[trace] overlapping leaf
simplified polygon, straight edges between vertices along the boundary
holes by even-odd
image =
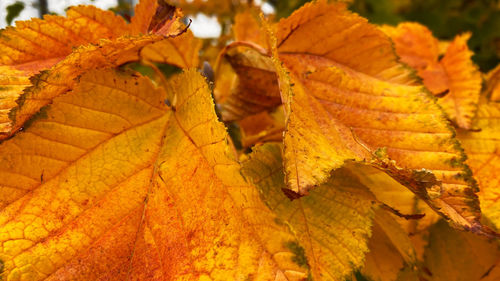
[[[399,63],[392,49],[391,41],[377,28],[368,24],[366,20],[345,10],[344,6],[339,4],[329,5],[322,1],[312,4],[308,4],[277,25],[276,49],[274,50],[275,64],[280,81],[281,94],[288,116],[284,140],[286,180],[290,189],[300,194],[304,194],[327,179],[331,171],[344,165],[345,161],[351,160],[368,162],[383,170],[417,194],[458,227],[478,232],[489,232],[479,224],[480,212],[476,185],[464,160],[463,153],[440,109],[421,86],[415,84],[411,77],[411,72]],[[290,72],[283,69],[281,62]]]
[[[47,15],[44,20],[36,19],[29,21],[18,21],[15,27],[8,27],[0,33],[0,121],[0,134],[7,133],[13,128],[8,116],[12,107],[16,106],[15,102],[25,87],[29,85],[29,77],[44,69],[48,69],[72,52],[72,47],[97,42],[102,39],[114,39],[126,32],[126,24],[123,19],[108,11],[103,11],[91,6],[79,6],[68,9],[66,17]]]
[[[92,6],[80,6],[69,9],[66,17],[54,16],[46,16],[44,20],[36,19],[24,22],[18,22],[16,28],[9,27],[1,32],[0,45],[0,69],[2,73],[0,77],[0,130],[0,139],[5,139],[20,129],[26,121],[52,98],[70,89],[74,79],[87,70],[101,67],[116,66],[131,59],[137,60],[139,51],[146,45],[162,40],[166,36],[178,34],[180,26],[178,13],[174,8],[169,6],[169,14],[157,13],[147,17],[142,13],[151,13],[146,7],[153,8],[153,12],[162,10],[155,1],[142,1],[138,6],[137,19],[129,26],[122,18],[111,13],[100,10]],[[154,32],[154,35],[123,36]],[[143,28],[142,25],[156,23],[154,27]],[[34,85],[28,89],[30,76]],[[39,43],[40,38],[44,38],[44,44]],[[166,48],[161,44],[157,49]],[[176,43],[186,39],[176,39]],[[176,63],[173,58],[169,63]],[[43,74],[33,76],[39,72]],[[48,69],[51,71],[41,72]]]
[[[284,126],[284,115],[282,109],[278,109],[271,113],[263,112],[249,116],[239,122],[241,133],[241,142],[243,147],[250,147],[258,143],[273,141],[282,141]]]
[[[250,159],[243,164],[243,174],[250,178],[259,188],[262,196],[267,204],[277,215],[277,219],[283,223],[288,224],[296,234],[300,242],[304,247],[314,280],[340,280],[350,274],[352,270],[363,265],[364,260],[363,256],[367,249],[367,240],[371,233],[371,223],[373,215],[374,198],[368,190],[352,173],[345,169],[341,169],[335,172],[329,180],[311,192],[308,196],[292,201],[283,194],[282,190],[285,189],[283,169],[280,146],[275,144],[266,144],[259,147],[250,155]]]
[[[149,80],[138,75],[111,70],[98,70],[83,75],[72,92],[56,97],[32,123],[30,127],[0,144],[2,176],[0,180],[2,198],[15,191],[19,195],[9,201],[0,213],[0,259],[4,267],[3,280],[191,280],[203,279],[220,280],[300,280],[307,277],[307,264],[301,247],[285,225],[275,223],[273,214],[262,202],[256,189],[245,182],[239,172],[240,167],[232,158],[224,126],[217,121],[208,87],[201,75],[192,70],[181,75],[165,90],[154,87]],[[172,109],[165,104],[164,99],[173,95]]]
[[[424,84],[432,93],[441,97],[438,102],[450,119],[456,123],[460,128],[470,129],[472,120],[475,114],[481,88],[481,79],[480,74],[471,59],[472,53],[467,46],[467,42],[470,37],[468,33],[458,36],[449,44],[443,56],[440,60],[439,42],[425,26],[415,23],[403,23],[395,27],[386,26],[382,28],[394,41],[396,50],[402,61],[416,69]]]
[[[200,39],[194,37],[191,31],[188,30],[180,35],[169,39],[156,42],[143,48],[140,55],[141,59],[161,63],[171,64],[183,68],[199,67],[199,59],[198,54],[200,50],[202,42]]]
[[[396,221],[385,211],[380,209],[376,212],[375,216],[372,236],[369,241],[369,252],[366,256],[366,262],[361,272],[372,280],[377,281],[392,281],[397,279],[404,267],[415,273],[417,260],[416,255],[411,242],[406,233]]]
[[[437,214],[426,204],[407,188],[385,173],[372,167],[364,165],[357,164],[355,165],[347,165],[347,168],[357,176],[363,184],[372,192],[379,202],[385,205],[386,209],[391,211],[399,217],[398,221],[409,235],[418,235],[424,231],[430,226],[439,220],[440,216]]]
[[[479,106],[477,116],[473,124],[476,130],[472,131],[459,130],[457,136],[460,140],[467,154],[468,158],[467,162],[470,166],[480,186],[480,198],[482,211],[494,224],[498,228],[500,228],[500,191],[498,188],[500,184],[500,179],[497,174],[500,167],[500,104],[496,102],[490,101],[483,99]]]
[[[469,280],[496,280],[498,277],[498,272],[489,276],[492,270],[498,271],[498,258],[500,254],[498,243],[495,241],[488,241],[483,237],[479,237],[470,233],[462,232],[450,228],[445,222],[441,221],[430,228],[429,245],[425,253],[425,260],[424,265],[426,270],[422,272],[422,279],[431,281],[446,280],[468,281]]]

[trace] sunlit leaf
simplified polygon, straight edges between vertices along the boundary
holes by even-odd
[[[223,119],[227,121],[238,120],[250,115],[256,114],[263,111],[271,111],[282,103],[278,94],[279,92],[277,78],[274,66],[270,58],[265,56],[254,50],[248,49],[241,51],[233,49],[225,55],[225,59],[230,63],[237,76],[234,87],[229,95],[220,101]]]
[[[500,228],[500,191],[498,187],[500,186],[500,179],[497,174],[500,168],[500,103],[488,101],[484,98],[479,105],[477,116],[473,124],[476,131],[471,131],[459,130],[457,136],[460,140],[468,156],[467,162],[470,166],[479,183],[480,191],[479,195],[483,214],[492,221],[497,228]]]
[[[72,52],[72,48],[83,44],[96,43],[103,39],[114,39],[126,32],[126,24],[124,20],[108,11],[103,11],[91,6],[80,6],[70,8],[67,12],[67,17],[46,15],[43,20],[37,19],[17,22],[16,27],[8,27],[0,32],[0,138],[13,129],[9,116],[11,109],[16,106],[15,102],[24,89],[30,84],[28,78],[42,70],[47,69],[63,59]]]
[[[232,158],[224,126],[217,121],[207,84],[201,75],[192,70],[177,77],[167,89],[155,88],[149,80],[138,75],[109,70],[99,70],[83,75],[73,91],[55,98],[27,129],[0,144],[2,177],[0,185],[2,197],[16,191],[19,196],[10,200],[0,213],[0,258],[4,267],[3,277],[8,280],[190,280],[201,278],[216,280],[254,279],[259,280],[301,280],[307,276],[307,264],[300,246],[286,225],[275,223],[274,214],[262,203],[257,189],[245,182],[239,172],[240,167]],[[175,97],[171,108],[163,102],[168,94]]]
[[[499,65],[489,72],[486,76],[486,87],[485,91],[486,93],[492,101],[500,101],[500,83],[499,85],[500,79],[500,65]]]
[[[184,33],[175,37],[162,40],[149,45],[142,49],[140,55],[143,60],[174,65],[183,68],[199,67],[199,58],[198,54],[202,43],[200,39],[194,37],[191,31],[188,30]]]
[[[85,71],[94,68],[104,67],[126,62],[132,56],[137,59],[137,54],[145,45],[161,40],[164,36],[175,35],[181,32],[177,16],[165,15],[161,13],[150,20],[158,20],[156,34],[139,37],[122,36],[137,33],[134,29],[136,25],[127,25],[123,19],[109,11],[103,11],[91,6],[78,6],[68,9],[66,17],[47,15],[43,20],[37,19],[17,23],[16,27],[10,27],[0,32],[0,91],[0,139],[5,139],[21,129],[24,123],[53,97],[69,89],[68,85],[72,84],[74,79]],[[142,1],[138,6],[137,17],[142,19],[143,14],[148,10],[143,8],[151,1]],[[35,85],[27,90],[29,76]],[[48,69],[52,71],[36,74]],[[32,93],[40,90],[43,93]],[[39,42],[43,38],[43,45]],[[46,96],[49,91],[51,96]],[[22,94],[23,89],[26,93]]]
[[[393,51],[391,42],[377,27],[367,24],[366,20],[345,10],[344,6],[339,4],[328,5],[323,0],[312,4],[308,4],[277,25],[276,46],[273,53],[280,85],[281,95],[288,116],[284,141],[284,159],[287,185],[292,191],[303,195],[329,178],[331,171],[343,166],[346,161],[367,162],[383,170],[429,203],[431,207],[452,222],[456,227],[477,232],[490,233],[479,222],[480,215],[479,202],[475,193],[478,189],[464,161],[465,157],[440,109],[421,86],[412,79],[411,72],[399,63]]]
[[[250,159],[243,164],[243,174],[250,178],[259,188],[262,196],[269,207],[277,214],[277,218],[281,223],[288,224],[296,234],[300,242],[304,247],[314,280],[338,280],[350,274],[352,270],[361,266],[364,260],[363,256],[367,249],[367,240],[371,233],[370,229],[373,213],[374,198],[352,173],[345,169],[341,169],[333,173],[333,177],[306,196],[292,201],[281,191],[285,188],[280,146],[275,144],[267,144],[259,147],[250,155]]]

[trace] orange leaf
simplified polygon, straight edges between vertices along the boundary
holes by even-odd
[[[276,47],[273,51],[275,64],[278,73],[281,93],[288,117],[284,137],[285,152],[284,157],[287,184],[291,190],[302,195],[323,182],[330,176],[331,171],[343,166],[346,161],[367,162],[383,170],[425,200],[429,205],[459,228],[485,233],[491,233],[489,229],[483,227],[479,221],[480,213],[479,202],[475,193],[478,189],[464,161],[465,157],[447,122],[432,98],[412,79],[411,71],[399,63],[393,51],[391,41],[377,28],[369,24],[362,18],[345,10],[345,6],[338,4],[328,5],[324,0],[304,6],[286,19],[280,21],[277,27]]]
[[[282,109],[279,108],[271,114],[267,112],[263,112],[249,116],[239,121],[239,125],[241,129],[241,138],[242,146],[246,148],[262,142],[277,141],[282,141],[284,126],[284,115]]]
[[[339,169],[323,184],[306,196],[292,201],[281,191],[287,187],[284,182],[283,165],[280,145],[268,143],[254,149],[248,160],[242,164],[242,173],[256,184],[259,189],[263,199],[277,215],[277,219],[282,223],[289,225],[295,232],[301,245],[303,245],[308,262],[311,268],[311,273],[314,280],[343,280],[354,270],[363,265],[364,256],[368,249],[367,244],[371,231],[374,209],[377,205],[373,196],[354,174],[346,169]]]
[[[86,71],[95,68],[114,66],[140,57],[136,54],[145,46],[164,38],[160,35],[149,35],[142,37],[128,37],[135,25],[127,25],[123,19],[108,11],[103,11],[91,6],[79,6],[68,9],[67,17],[53,16],[45,16],[44,20],[36,19],[24,22],[18,22],[16,28],[9,27],[1,32],[0,43],[0,69],[3,73],[0,78],[0,92],[2,96],[0,103],[0,139],[4,139],[12,135],[18,130],[22,128],[23,124],[52,98],[70,89],[74,79]],[[162,19],[159,34],[165,35],[177,35],[179,31],[178,17],[168,17]],[[35,85],[27,89],[29,76]],[[39,38],[45,38],[44,44],[38,43]],[[177,44],[182,41],[187,39],[177,39]],[[51,68],[49,72],[38,73]],[[144,0],[141,7],[147,4]]]
[[[16,191],[18,197],[3,202],[4,207],[0,212],[0,255],[6,280],[187,280],[207,279],[218,280],[234,280],[250,278],[265,280],[301,280],[307,277],[307,265],[296,261],[303,258],[297,241],[286,225],[276,223],[274,214],[262,202],[256,189],[244,181],[228,143],[228,138],[223,124],[218,121],[205,79],[193,69],[176,77],[166,90],[156,87],[147,79],[138,75],[112,70],[91,71],[82,76],[72,92],[54,98],[28,128],[0,144],[0,190],[2,199]],[[167,95],[174,96],[171,108],[163,103]]]
[[[472,53],[467,46],[467,42],[470,37],[469,33],[457,36],[448,46],[444,54],[443,58],[439,60],[439,43],[425,26],[415,23],[401,23],[396,28],[386,26],[382,28],[394,41],[397,53],[401,58],[401,60],[417,70],[418,74],[423,80],[425,86],[434,94],[439,96],[444,95],[438,102],[451,120],[456,123],[460,128],[471,129],[471,122],[476,110],[481,88],[481,79],[480,74],[471,59]]]
[[[126,23],[122,18],[108,11],[103,11],[91,6],[77,6],[69,9],[66,17],[46,15],[43,20],[35,19],[28,21],[17,21],[16,28],[8,27],[0,32],[0,69],[2,73],[0,77],[0,124],[0,140],[2,135],[12,130],[12,125],[9,119],[10,110],[16,106],[15,102],[25,87],[30,84],[28,78],[42,70],[50,68],[69,54],[74,46],[91,43],[96,43],[101,39],[114,39],[126,32]]]
[[[261,46],[266,49],[270,49],[269,48],[266,31],[262,25],[260,21],[258,13],[254,10],[247,10],[237,14],[234,19],[233,31],[234,35],[236,41],[240,41],[251,42]]]
[[[11,111],[10,115],[13,122],[13,127],[10,133],[0,135],[0,139],[5,138],[10,136],[18,130],[35,114],[43,107],[50,103],[52,99],[71,90],[79,76],[88,71],[94,69],[118,66],[126,62],[140,59],[138,55],[141,48],[151,43],[162,39],[162,36],[151,35],[140,37],[121,37],[113,41],[102,40],[99,44],[95,45],[83,46],[76,49],[62,61],[49,70],[37,75],[32,78],[32,86],[26,89],[22,95],[18,98],[18,106]]]
[[[174,6],[170,5],[164,1],[154,0],[141,0],[135,8],[135,14],[132,18],[129,28],[130,35],[148,34],[152,33],[160,35],[168,36],[172,34],[178,33],[178,29],[182,28],[182,24],[179,20],[183,16],[179,9]]]
[[[188,30],[180,35],[172,38],[168,38],[154,43],[143,48],[140,55],[143,60],[169,64],[184,68],[199,67],[199,58],[198,54],[201,48],[202,41],[194,36],[190,30]]]

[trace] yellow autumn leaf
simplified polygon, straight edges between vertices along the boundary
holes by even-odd
[[[250,42],[261,46],[266,49],[269,49],[269,43],[267,39],[266,31],[261,22],[259,18],[259,13],[255,10],[246,10],[242,12],[235,15],[234,20],[234,24],[232,28],[234,35],[235,40],[239,42]]]
[[[15,102],[24,89],[30,84],[29,77],[43,70],[51,67],[72,52],[72,47],[84,44],[95,43],[102,39],[115,39],[126,32],[126,23],[122,18],[109,11],[103,11],[91,6],[78,6],[68,9],[66,17],[47,15],[42,19],[33,19],[29,21],[17,21],[16,28],[8,27],[0,32],[0,134],[8,133],[12,128],[11,121],[8,116],[11,109],[16,106]]]
[[[201,48],[202,42],[200,39],[194,37],[193,33],[189,30],[180,35],[175,37],[162,40],[146,46],[141,51],[140,57],[143,60],[174,65],[183,68],[199,67],[199,58],[198,54]]]
[[[477,129],[473,131],[458,130],[457,135],[463,146],[468,157],[467,163],[470,165],[474,175],[478,181],[480,189],[479,197],[483,214],[494,223],[498,230],[500,227],[500,206],[499,202],[500,196],[500,191],[498,188],[500,184],[500,179],[497,173],[500,168],[500,103],[486,100],[484,97],[479,104],[477,115],[472,126]]]
[[[300,243],[304,248],[311,271],[314,280],[342,280],[355,269],[363,265],[364,259],[364,253],[368,250],[367,241],[371,233],[371,225],[373,214],[374,198],[368,190],[352,173],[345,169],[336,170],[330,179],[322,185],[315,189],[307,196],[292,201],[281,191],[286,189],[284,178],[281,154],[281,146],[269,143],[258,147],[250,155],[250,159],[243,163],[242,173],[257,185],[264,200],[271,210],[275,212],[279,221],[284,224],[288,224],[297,236]]]
[[[426,204],[407,188],[385,173],[372,167],[358,164],[353,165],[346,165],[346,167],[358,177],[363,184],[372,192],[379,202],[383,203],[388,208],[394,212],[401,218],[396,219],[409,235],[417,235],[439,220],[440,216],[437,214]]]
[[[0,44],[0,105],[0,139],[5,139],[21,129],[24,123],[53,97],[69,89],[74,79],[85,71],[94,68],[113,66],[126,62],[131,59],[137,60],[139,51],[145,46],[154,42],[162,40],[164,36],[177,35],[180,31],[179,15],[176,9],[171,6],[171,15],[160,14],[147,19],[152,22],[159,21],[156,26],[158,30],[143,30],[147,35],[129,36],[138,33],[136,24],[127,25],[123,19],[109,11],[103,11],[91,6],[77,6],[69,9],[66,17],[47,15],[43,20],[37,19],[18,23],[16,28],[10,27],[1,31]],[[143,8],[149,5],[151,1],[146,0],[139,3],[136,16],[142,20],[144,13],[151,11]],[[46,38],[44,44],[37,43],[38,38]],[[28,89],[30,76],[34,85]],[[175,63],[177,59],[173,58],[168,63]],[[174,39],[178,42],[189,39],[179,39]],[[165,50],[165,47],[157,47],[158,50]],[[144,21],[133,21],[138,24]],[[44,71],[50,69],[49,73]]]
[[[391,41],[378,28],[367,23],[365,19],[349,12],[340,4],[329,5],[324,0],[306,5],[278,24],[274,43],[273,56],[279,79],[281,95],[287,114],[287,121],[284,140],[284,160],[287,185],[293,192],[304,195],[328,179],[332,170],[342,167],[346,161],[366,162],[381,169],[406,186],[457,227],[490,235],[492,231],[480,224],[479,202],[475,194],[478,189],[468,167],[464,163],[465,156],[448,123],[439,108],[425,90],[412,79],[411,71],[399,63],[393,50]]]
[[[431,281],[446,280],[466,281],[477,280],[487,280],[491,269],[497,264],[500,251],[498,243],[470,233],[461,232],[451,228],[444,221],[440,221],[430,228],[429,243],[425,253],[425,260],[423,265],[425,269],[422,273],[421,280],[427,280]]]
[[[407,267],[411,270],[415,271],[417,262],[415,251],[411,242],[406,233],[396,221],[384,209],[379,209],[375,214],[372,235],[368,243],[369,251],[366,256],[365,264],[361,272],[372,280],[377,281],[393,281],[397,279],[403,268]]]
[[[372,167],[359,164],[345,166],[358,177],[362,184],[366,186],[374,195],[379,202],[384,205],[384,209],[393,213],[396,220],[406,233],[411,241],[418,260],[423,260],[424,249],[427,244],[428,228],[439,220],[440,216],[433,210],[421,199],[407,188],[385,173]],[[405,274],[412,275],[413,270],[408,270]]]
[[[397,54],[401,57],[401,61],[416,69],[424,84],[432,93],[440,97],[438,103],[448,115],[450,119],[462,128],[471,129],[471,123],[476,110],[481,88],[481,75],[471,59],[473,53],[468,49],[467,42],[471,35],[467,33],[455,37],[447,47],[444,56],[440,59],[439,45],[438,41],[426,27],[417,23],[402,23],[395,27],[385,26],[381,29],[388,34],[394,42]]]
[[[0,259],[3,265],[2,280],[285,280],[302,280],[307,277],[308,269],[303,250],[287,225],[277,223],[276,216],[261,200],[257,189],[245,182],[239,171],[241,167],[233,158],[224,126],[217,119],[208,86],[202,76],[194,69],[177,76],[166,89],[155,87],[148,79],[136,74],[108,69],[90,71],[82,76],[72,91],[54,98],[32,121],[29,127],[0,144],[1,198],[10,197],[0,212]],[[171,108],[163,101],[168,97],[173,97]]]

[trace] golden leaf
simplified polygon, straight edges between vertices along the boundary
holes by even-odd
[[[249,42],[254,43],[261,46],[266,49],[270,49],[269,48],[266,31],[261,22],[258,15],[257,11],[253,10],[246,10],[246,11],[239,13],[235,15],[234,20],[233,31],[235,40],[241,42]]]
[[[500,253],[499,247],[497,241],[489,241],[482,237],[470,233],[462,232],[450,228],[445,222],[441,221],[430,228],[429,245],[425,253],[425,259],[424,264],[426,275],[422,276],[423,279],[432,281],[445,280],[467,281],[472,280],[487,280],[487,276],[492,268],[497,264]]]
[[[37,75],[32,78],[32,86],[26,89],[22,95],[17,99],[18,106],[11,110],[10,117],[13,121],[13,127],[11,132],[4,134],[0,134],[0,140],[9,137],[22,127],[25,123],[44,106],[50,103],[52,99],[71,90],[77,81],[78,77],[89,70],[110,67],[114,67],[130,61],[134,61],[139,59],[139,51],[145,46],[154,42],[163,39],[158,34],[138,37],[121,37],[113,41],[103,40],[98,44],[94,45],[82,46],[76,49],[62,61],[57,64],[49,70]]]
[[[396,219],[409,235],[417,235],[423,232],[430,226],[439,220],[440,216],[435,212],[412,192],[407,188],[385,173],[372,167],[360,164],[346,165],[349,170],[357,176],[363,184],[372,192],[379,202],[383,203],[387,207],[400,217]]]
[[[198,54],[201,48],[202,42],[200,39],[194,37],[191,31],[188,30],[180,35],[175,37],[162,40],[149,45],[143,48],[140,55],[143,60],[169,64],[184,68],[199,67],[199,58]]]
[[[474,125],[477,130],[473,131],[458,130],[457,135],[463,146],[467,154],[468,158],[467,162],[470,166],[474,175],[478,181],[480,189],[479,196],[483,213],[488,218],[492,221],[496,228],[500,228],[500,205],[498,204],[500,197],[500,191],[498,187],[500,184],[500,179],[497,174],[500,168],[500,103],[489,101],[483,99],[480,103]]]
[[[373,212],[374,198],[352,173],[345,169],[336,170],[329,180],[317,188],[311,191],[309,195],[292,201],[281,191],[285,188],[281,152],[281,146],[274,144],[266,144],[259,147],[250,155],[250,159],[243,163],[242,173],[249,178],[259,187],[261,195],[267,204],[277,215],[277,219],[282,223],[289,224],[296,234],[300,243],[304,248],[311,269],[312,277],[316,280],[340,280],[350,274],[352,270],[360,267],[363,263],[364,253],[368,250],[367,241],[371,233],[370,231]]]
[[[396,280],[401,270],[405,267],[414,268],[417,262],[415,251],[411,242],[406,233],[394,219],[385,211],[380,209],[375,213],[372,237],[369,239],[369,251],[366,256],[365,265],[362,270],[363,275],[369,276],[371,280],[378,281],[392,281]]]
[[[161,40],[164,36],[177,35],[181,30],[178,16],[160,14],[148,20],[159,20],[153,35],[130,37],[129,35],[137,33],[137,22],[144,24],[144,21],[134,21],[135,24],[127,25],[123,19],[109,11],[103,11],[91,6],[78,6],[68,9],[66,17],[48,15],[42,20],[38,19],[22,22],[17,22],[17,28],[10,27],[1,31],[0,42],[0,101],[0,139],[4,139],[10,136],[20,129],[26,121],[52,98],[66,90],[80,74],[89,69],[110,66],[114,63],[123,63],[132,58],[139,58],[134,52],[139,52],[145,45]],[[147,11],[148,1],[142,1],[138,6],[137,17],[142,19]],[[34,88],[53,83],[58,83],[42,90],[42,93],[32,93],[38,91]],[[28,89],[30,76],[35,86]],[[188,39],[176,39],[176,44],[180,46],[179,42]],[[44,38],[44,44],[37,43],[40,38]],[[85,60],[77,57],[85,53]],[[50,91],[55,91],[49,96],[44,96]],[[42,71],[51,69],[50,74]],[[108,57],[111,61],[101,60]],[[123,57],[119,58],[121,50]],[[175,8],[173,14],[177,15]],[[123,50],[112,48],[125,48]]]
[[[396,50],[402,61],[416,69],[424,84],[433,94],[444,97],[438,99],[438,103],[448,115],[450,119],[462,128],[471,129],[471,123],[476,110],[481,88],[481,75],[471,59],[472,53],[467,46],[467,42],[470,37],[470,32],[457,36],[447,47],[442,59],[439,59],[440,53],[438,40],[433,37],[431,32],[424,26],[416,23],[401,23],[396,28],[386,26],[382,28],[394,41]]]
[[[6,280],[140,280],[301,280],[306,278],[308,269],[302,249],[286,225],[277,224],[273,212],[262,203],[257,189],[245,182],[239,171],[240,165],[234,161],[223,124],[218,122],[208,87],[202,76],[193,69],[178,76],[166,90],[155,88],[149,80],[138,75],[111,70],[93,70],[82,76],[72,92],[53,98],[51,105],[44,108],[26,129],[0,144],[1,177],[0,182],[2,198],[16,191],[18,196],[10,200],[0,213],[0,259],[5,268],[2,277]],[[174,96],[171,107],[164,104],[167,95]]]
[[[457,227],[483,233],[492,233],[479,223],[480,211],[476,184],[464,162],[465,157],[440,109],[422,87],[413,81],[410,71],[399,63],[392,49],[392,43],[379,29],[367,23],[365,19],[349,12],[340,4],[328,5],[324,0],[308,4],[278,24],[273,55],[279,81],[282,99],[288,114],[284,140],[284,159],[287,185],[292,191],[304,195],[328,179],[332,170],[342,167],[346,161],[367,162],[381,169],[409,188]]]
[[[0,136],[11,131],[12,127],[11,121],[8,117],[12,108],[16,106],[15,102],[24,89],[30,84],[28,78],[42,70],[47,69],[59,62],[72,51],[72,47],[84,44],[95,43],[102,39],[114,39],[126,32],[126,23],[122,18],[108,11],[103,11],[91,6],[77,6],[69,9],[66,17],[47,15],[42,19],[33,19],[29,21],[17,21],[16,28],[8,27],[0,32]]]

